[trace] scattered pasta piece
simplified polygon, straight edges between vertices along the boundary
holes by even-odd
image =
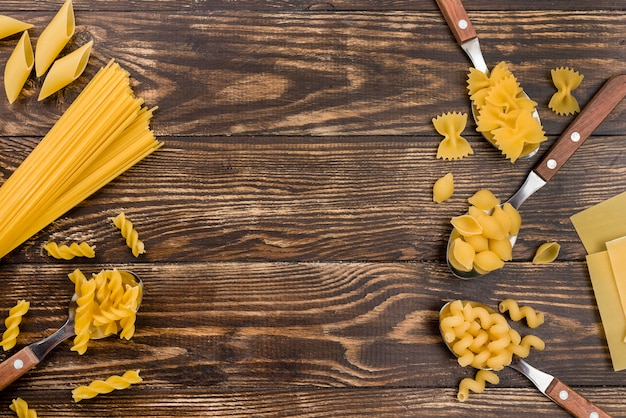
[[[441,203],[449,199],[454,193],[454,178],[452,173],[448,173],[436,181],[433,187],[433,201],[437,203]]]
[[[510,237],[518,234],[521,223],[521,215],[509,202],[499,207],[500,201],[491,191],[483,188],[467,199],[471,206],[466,214],[451,218],[453,229],[451,236],[452,244],[448,250],[448,259],[453,267],[458,271],[468,272],[474,269],[481,275],[504,267],[504,262],[512,260],[512,246],[510,242]],[[467,245],[473,248],[472,252]]]
[[[437,154],[437,158],[448,160],[453,160],[460,159],[468,155],[473,154],[473,150],[467,140],[460,135],[465,128],[467,121],[467,114],[454,112],[440,115],[432,120],[433,125],[438,133],[444,136],[438,147]]]
[[[44,249],[47,251],[48,255],[58,259],[70,260],[75,257],[80,257],[95,258],[95,246],[91,246],[85,242],[77,243],[73,243],[69,245],[59,245],[54,242],[50,242],[44,245]]]
[[[545,322],[543,313],[535,311],[536,310],[529,306],[519,306],[516,300],[512,299],[505,299],[499,303],[499,311],[502,313],[508,312],[512,320],[519,321],[525,318],[528,326],[531,328],[536,328]]]
[[[546,242],[539,246],[536,251],[533,261],[534,264],[546,264],[552,262],[557,258],[560,251],[560,244],[557,242]]]
[[[513,162],[535,150],[539,144],[547,139],[540,122],[536,120],[533,116],[537,103],[527,98],[519,84],[504,62],[501,62],[494,68],[489,76],[471,67],[468,77],[468,91],[477,115],[477,130],[482,133],[508,158]]]
[[[144,244],[138,237],[138,232],[135,230],[132,222],[126,218],[126,217],[123,211],[119,215],[113,218],[113,222],[116,227],[120,229],[122,237],[126,239],[127,246],[131,249],[134,256],[137,257],[141,254],[145,253],[145,248]]]
[[[14,103],[17,99],[34,67],[34,55],[30,38],[27,31],[24,32],[6,63],[4,74],[4,84],[7,97],[10,103]]]
[[[89,279],[78,269],[68,275],[70,279],[75,285],[75,292],[78,297],[75,321],[75,334],[74,343],[71,349],[81,355],[86,352],[89,341],[92,337],[100,337],[120,333],[120,338],[129,339],[134,335],[136,315],[142,295],[142,290],[140,286],[127,284],[122,280],[122,273],[115,269],[111,270],[103,270]]]
[[[488,382],[495,385],[499,384],[500,379],[498,375],[492,371],[486,370],[478,370],[474,379],[470,378],[465,378],[460,381],[457,397],[459,401],[464,402],[469,398],[469,392],[480,393],[484,391],[486,386],[485,383]]]
[[[91,41],[54,62],[47,75],[44,81],[39,94],[38,99],[40,101],[51,95],[76,80],[82,74],[86,67],[91,51],[93,41]]]
[[[16,344],[19,333],[20,332],[19,327],[23,317],[28,311],[30,307],[30,303],[24,300],[20,300],[14,307],[9,310],[9,315],[5,320],[6,329],[2,336],[2,340],[0,344],[3,348],[5,352],[13,348]]]
[[[73,8],[71,0],[66,0],[61,8],[42,32],[39,37],[36,45],[35,54],[35,65],[37,78],[42,76],[48,69],[55,59],[67,44],[74,34],[75,30],[75,20]]]
[[[37,418],[37,414],[36,410],[29,408],[29,407],[26,401],[19,397],[13,400],[9,408],[16,413],[17,418]]]
[[[128,370],[121,376],[114,375],[109,377],[105,380],[94,380],[87,386],[80,386],[72,390],[72,395],[75,402],[80,402],[81,400],[93,398],[100,394],[106,394],[111,392],[114,390],[120,390],[128,388],[133,384],[141,383],[143,380],[139,375],[139,370]]]
[[[554,86],[557,88],[557,92],[553,94],[549,102],[548,107],[556,113],[560,115],[568,115],[580,112],[580,108],[576,98],[572,95],[572,91],[576,89],[580,85],[583,80],[584,76],[575,70],[568,68],[560,67],[555,69],[551,70],[551,75]]]
[[[25,23],[10,17],[4,15],[0,15],[0,39],[25,31],[33,27],[33,25]]]

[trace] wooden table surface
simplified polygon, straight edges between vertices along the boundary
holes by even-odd
[[[66,275],[77,268],[89,274],[113,267],[132,269],[144,279],[145,291],[133,340],[106,339],[93,343],[83,357],[70,350],[71,342],[63,343],[41,364],[0,393],[0,417],[14,416],[8,407],[13,397],[23,397],[43,417],[304,416],[308,417],[569,416],[510,368],[499,373],[501,382],[461,404],[456,398],[458,382],[474,372],[459,366],[439,337],[437,314],[444,302],[461,297],[493,305],[512,297],[545,313],[546,324],[532,331],[546,341],[545,351],[532,351],[528,362],[564,381],[614,416],[626,416],[626,372],[614,372],[585,261],[586,253],[568,217],[626,190],[626,100],[619,105],[552,181],[522,206],[523,228],[507,267],[475,281],[456,280],[446,268],[444,251],[452,217],[467,210],[466,197],[484,187],[505,198],[515,191],[540,155],[512,164],[477,134],[472,120],[463,132],[476,153],[456,162],[435,158],[439,137],[430,120],[445,111],[470,111],[464,83],[470,62],[455,42],[434,1],[418,1],[189,0],[75,1],[77,29],[71,48],[94,39],[94,51],[85,74],[74,84],[43,102],[35,101],[41,80],[32,78],[16,104],[0,98],[0,175],[4,181],[55,122],[99,68],[113,58],[131,73],[136,93],[150,106],[159,105],[151,126],[165,146],[10,253],[0,263],[0,316],[23,297],[32,305],[22,324],[17,349],[47,336],[63,323],[73,287]],[[573,67],[586,77],[574,94],[583,106],[609,76],[626,72],[626,4],[611,0],[579,0],[575,2],[467,0],[466,5],[489,65],[505,60],[539,109],[548,140],[544,152],[574,117],[556,115],[546,106],[554,90],[549,70],[561,66]],[[138,368],[145,382],[132,388],[75,404],[70,393],[75,386]],[[0,1],[0,13],[35,24],[30,36],[35,39],[63,1]],[[46,256],[43,245],[52,239],[61,242],[88,241],[96,246],[97,258],[59,261]],[[148,252],[135,259],[109,221],[122,210],[133,221]],[[432,183],[447,171],[456,175],[456,194],[441,206],[432,202]],[[543,266],[530,263],[536,249],[544,241],[557,241],[563,246],[557,261]],[[6,62],[17,36],[0,41],[0,62]]]

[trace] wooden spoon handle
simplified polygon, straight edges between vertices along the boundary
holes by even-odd
[[[456,40],[460,45],[469,40],[478,37],[464,7],[461,0],[436,0],[439,7],[448,25]]]
[[[611,416],[599,408],[568,386],[556,378],[555,377],[546,390],[546,395],[563,408],[576,417],[583,417],[587,418],[591,417],[602,418],[610,418]]]
[[[608,79],[553,145],[542,159],[538,163],[533,170],[545,181],[549,181],[582,144],[621,101],[626,95],[626,74],[620,74]]]
[[[29,371],[41,361],[38,358],[33,352],[30,347],[27,346],[0,364],[0,391],[7,387],[10,384]]]

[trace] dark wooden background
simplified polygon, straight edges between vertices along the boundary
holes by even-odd
[[[523,227],[511,261],[504,269],[472,282],[454,279],[445,266],[444,251],[451,217],[466,211],[465,199],[481,187],[506,198],[516,190],[538,157],[511,164],[475,133],[472,121],[464,131],[476,154],[456,162],[435,159],[439,139],[430,120],[445,111],[469,111],[464,79],[469,65],[433,1],[268,1],[193,0],[75,1],[77,33],[71,48],[94,39],[94,52],[85,76],[67,89],[39,104],[36,99],[41,80],[32,78],[14,106],[0,98],[0,175],[4,180],[23,160],[99,68],[113,57],[132,74],[135,90],[150,106],[159,105],[152,127],[166,146],[35,236],[0,262],[0,312],[5,312],[21,297],[33,304],[24,321],[18,347],[39,340],[62,324],[73,288],[66,275],[77,267],[90,274],[109,267],[129,268],[142,276],[146,286],[135,337],[129,342],[111,338],[95,343],[80,357],[64,343],[33,371],[0,393],[0,417],[12,416],[7,405],[20,395],[44,417],[301,416],[311,417],[366,416],[569,416],[512,369],[500,372],[501,383],[461,404],[455,399],[458,382],[473,371],[459,367],[438,336],[437,313],[442,304],[454,298],[475,299],[494,306],[509,296],[545,312],[546,324],[533,332],[546,340],[546,350],[530,354],[529,363],[557,376],[615,416],[626,416],[625,372],[614,372],[587,272],[585,252],[569,220],[570,215],[626,190],[626,101],[620,104],[557,176],[522,207]],[[626,3],[606,0],[552,1],[467,1],[466,6],[480,38],[487,63],[507,62],[529,95],[537,102],[550,144],[572,119],[548,111],[547,103],[554,92],[549,69],[570,65],[586,77],[575,95],[583,106],[609,76],[626,71]],[[74,404],[69,391],[78,385],[138,367],[145,381],[132,389]],[[30,35],[35,40],[62,1],[16,1],[0,1],[0,13],[36,24]],[[95,260],[59,262],[46,256],[42,246],[50,240],[69,242],[86,240],[98,247]],[[148,252],[135,260],[109,221],[123,209],[135,224]],[[456,195],[442,206],[432,203],[432,183],[449,170],[456,176]],[[536,247],[550,239],[562,243],[558,262],[540,267],[530,263]],[[18,38],[0,40],[0,62],[5,62]]]

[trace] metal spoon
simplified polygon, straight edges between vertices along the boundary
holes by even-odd
[[[534,368],[521,358],[514,356],[512,362],[507,366],[516,370],[525,376],[545,395],[557,404],[574,416],[587,418],[592,417],[598,418],[611,416],[599,408],[568,386],[553,376]],[[441,328],[441,320],[450,314],[450,306],[452,302],[448,302],[440,309],[439,316],[440,331],[444,342],[450,351],[456,356],[458,355],[452,350],[452,343],[446,341]],[[496,313],[493,309],[481,303],[470,301],[462,301],[463,305],[469,303],[474,307],[481,307],[492,313]],[[488,367],[483,370],[491,370]]]
[[[621,101],[626,95],[626,73],[610,77],[586,105],[580,113],[565,130],[543,157],[533,168],[520,188],[505,203],[509,203],[518,210],[524,201],[548,182],[569,159],[574,153]],[[450,259],[451,244],[454,239],[454,234],[451,234],[447,244],[446,261],[451,271],[456,277],[467,279],[482,275],[474,269],[468,272],[460,270],[451,264]],[[515,244],[518,235],[510,237],[511,246]]]
[[[486,64],[480,47],[478,38],[461,0],[436,0],[439,7],[447,23],[457,42],[466,53],[475,68],[489,76],[489,71]],[[536,143],[534,144],[526,144],[521,153],[521,158],[529,158],[536,154],[540,144]],[[494,137],[488,132],[482,132],[483,136],[495,147]],[[536,107],[531,114],[540,124],[541,122]],[[477,110],[472,103],[472,114],[475,121],[477,117]],[[523,92],[524,96],[529,99],[527,94]]]
[[[11,357],[0,364],[0,391],[26,373],[39,363],[58,345],[69,338],[75,336],[74,323],[77,306],[78,295],[74,294],[70,301],[68,318],[64,325],[54,333],[48,337],[23,348]],[[120,271],[123,283],[132,286],[140,286],[139,303],[140,305],[143,292],[143,284],[139,276],[132,272],[128,271]],[[97,334],[99,335],[92,335],[91,339],[101,339],[109,335]]]

